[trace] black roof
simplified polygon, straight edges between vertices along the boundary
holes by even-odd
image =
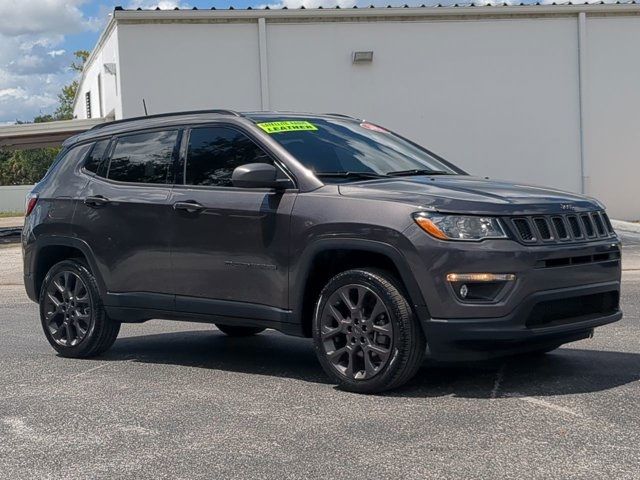
[[[222,117],[239,118],[245,118],[252,122],[271,118],[294,117],[316,118],[323,117],[353,118],[346,115],[333,113],[321,114],[298,112],[268,111],[241,112],[223,109],[213,109],[205,110],[174,112],[135,117],[103,123],[66,140],[62,145],[66,146],[97,137],[109,136],[133,130],[184,124],[189,123],[202,123]]]

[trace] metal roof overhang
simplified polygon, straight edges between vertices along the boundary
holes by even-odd
[[[11,150],[23,150],[47,147],[52,147],[61,146],[64,141],[70,137],[88,130],[95,126],[107,122],[108,118],[95,118],[91,119],[78,119],[62,121],[57,121],[41,123],[23,124],[4,126],[0,127],[0,148]]]
[[[439,18],[452,16],[457,17],[476,17],[497,16],[501,17],[522,16],[557,16],[576,15],[581,12],[592,14],[639,14],[640,4],[634,0],[621,0],[617,3],[564,2],[560,0],[551,4],[523,4],[485,5],[470,3],[461,3],[453,5],[425,5],[413,7],[400,7],[392,6],[373,8],[364,7],[358,8],[285,8],[225,9],[146,9],[124,9],[120,7],[115,8],[112,21],[124,23],[192,22],[213,21],[254,21],[261,17],[269,21],[305,20],[320,21],[347,19],[353,20],[380,19],[408,19]]]

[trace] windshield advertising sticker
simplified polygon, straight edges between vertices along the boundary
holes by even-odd
[[[286,132],[291,131],[318,131],[317,127],[307,121],[278,121],[274,122],[258,123],[257,126],[269,134]]]

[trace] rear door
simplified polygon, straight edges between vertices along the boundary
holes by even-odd
[[[194,128],[185,136],[182,163],[184,168],[181,182],[176,182],[170,201],[176,207],[172,214],[172,256],[177,309],[199,313],[217,313],[216,306],[228,314],[245,302],[284,309],[288,306],[287,286],[289,259],[289,220],[296,194],[294,190],[279,191],[263,188],[250,189],[233,187],[231,181],[232,172],[236,167],[249,163],[274,163],[273,159],[258,143],[236,127],[220,125]],[[194,205],[193,209],[184,209],[184,203]],[[278,167],[282,177],[286,178],[284,171]]]
[[[173,214],[169,201],[174,175],[174,165],[182,132],[178,129],[167,129],[141,132],[119,136],[96,144],[84,168],[93,178],[85,189],[83,202],[78,205],[74,222],[78,229],[78,235],[89,244],[101,271],[109,294],[108,302],[119,306],[142,307],[169,309],[173,307],[169,222]]]

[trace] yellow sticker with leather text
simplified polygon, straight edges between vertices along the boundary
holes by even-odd
[[[258,123],[257,126],[269,134],[286,132],[295,131],[318,131],[317,127],[307,121],[279,121],[275,122],[270,122]]]

